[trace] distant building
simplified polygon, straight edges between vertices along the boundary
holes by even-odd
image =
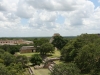
[[[49,42],[52,43],[54,39],[54,36],[60,36],[60,34],[58,33],[54,33],[54,34],[50,40]]]
[[[14,39],[12,40],[5,39],[5,40],[0,39],[0,45],[14,45],[27,44],[33,44],[33,41],[29,41],[21,39],[17,40]]]
[[[31,53],[36,51],[36,48],[33,46],[22,46],[20,49],[20,53]]]

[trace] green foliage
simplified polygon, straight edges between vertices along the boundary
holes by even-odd
[[[14,75],[12,74],[17,75],[22,75],[24,70],[23,69],[22,64],[20,63],[14,64],[16,63],[14,63],[10,64],[7,68],[9,71],[9,73],[8,71],[9,75]]]
[[[5,66],[6,65],[4,65],[0,63],[0,75],[9,75],[8,70]]]
[[[53,39],[54,39],[52,43],[53,45],[59,49],[62,49],[68,41],[68,40],[65,39],[61,36],[54,36]]]
[[[61,57],[62,55],[61,59],[67,62],[75,61],[74,60],[75,56],[76,57],[79,50],[82,46],[82,42],[78,39],[73,40],[69,41],[67,45],[62,48],[61,53]]]
[[[51,75],[81,75],[79,74],[80,72],[80,71],[74,63],[70,63],[68,64],[61,64],[55,65],[53,68],[53,72],[52,70]]]
[[[100,71],[100,64],[99,66],[100,62],[100,36],[99,36],[95,34],[83,34],[77,37],[77,38],[70,41],[69,41],[67,45],[63,47],[63,49],[61,51],[61,55],[63,60],[67,62],[74,62],[78,67],[81,71],[82,74],[88,74],[95,75],[99,75]]]
[[[0,63],[4,63],[4,60],[2,59],[0,59]]]
[[[33,57],[30,58],[30,62],[34,65],[40,65],[42,63],[42,59],[40,55],[39,54],[35,54],[31,56]]]
[[[100,46],[96,47],[98,46],[95,46],[95,44],[90,44],[83,46],[81,50],[80,52],[79,50],[79,52],[76,58],[75,57],[75,62],[81,70],[82,73],[91,73],[89,72],[93,73],[91,75],[94,73],[95,75],[99,75],[97,74],[99,70],[100,72],[100,64],[99,66],[100,60]],[[95,72],[96,72],[96,73],[95,74]]]
[[[0,49],[0,54],[4,53],[5,51],[2,49]]]
[[[15,61],[13,60],[13,55],[11,55],[9,53],[6,52],[6,53],[2,54],[3,55],[2,57],[4,57],[4,58],[0,58],[0,75],[13,75],[14,74],[14,75],[22,75],[24,70],[21,63],[15,63]],[[4,55],[6,55],[5,57]],[[16,59],[14,58],[14,59]],[[10,59],[8,60],[8,59]],[[7,62],[7,61],[9,61]],[[6,56],[7,56],[7,57]]]
[[[41,45],[40,50],[40,54],[45,55],[48,53],[53,53],[54,52],[54,48],[52,44],[48,43],[45,43]]]
[[[16,63],[21,63],[23,68],[25,67],[25,66],[28,62],[28,58],[26,56],[22,55],[18,55],[16,58]]]
[[[4,65],[8,66],[9,65],[13,62],[15,62],[15,57],[9,53],[7,52],[5,52],[1,57],[2,60],[3,58]]]
[[[0,48],[12,54],[16,53],[14,52],[19,52],[19,47],[20,49],[21,45],[4,45],[0,46]]]
[[[40,46],[44,43],[49,42],[49,40],[45,38],[39,38],[41,39],[35,38],[34,41],[34,45],[36,46]]]
[[[46,38],[35,38],[34,41],[34,45],[36,48],[36,52],[40,52],[40,46],[45,43],[48,43],[50,41]]]

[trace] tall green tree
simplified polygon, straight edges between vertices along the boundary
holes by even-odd
[[[0,63],[0,75],[9,75],[8,70],[5,66],[5,65]]]
[[[10,64],[15,62],[15,57],[9,53],[7,52],[5,52],[1,57],[2,60],[3,58],[4,65],[9,66]]]
[[[81,71],[82,74],[98,75],[100,75],[100,68],[99,63],[100,65],[100,36],[99,36],[96,34],[83,34],[74,39],[69,42],[68,43],[66,46],[65,45],[61,51],[61,55],[63,60],[70,63],[70,62],[74,62],[78,67]]]
[[[34,45],[36,48],[36,52],[40,52],[40,46],[45,43],[48,43],[50,41],[46,38],[35,38],[34,41]]]
[[[35,47],[40,46],[45,43],[49,42],[49,40],[45,38],[35,38],[34,41],[34,45],[37,46]]]
[[[40,54],[45,55],[48,53],[53,53],[54,52],[54,48],[52,44],[48,43],[43,43],[45,44],[41,45],[40,50]]]
[[[65,46],[68,41],[67,41],[61,36],[54,36],[53,39],[52,44],[59,49],[61,49]]]
[[[74,59],[77,55],[78,52],[82,46],[82,42],[79,40],[77,40],[75,39],[70,41],[62,48],[61,53],[61,57],[62,55],[61,59],[67,62],[75,61],[74,60]]]
[[[18,55],[16,58],[16,63],[21,63],[24,68],[28,62],[28,58],[26,56],[22,55]]]
[[[39,54],[35,54],[31,56],[33,57],[30,58],[30,62],[35,66],[36,65],[40,65],[42,63],[42,59],[40,55]]]
[[[12,63],[6,68],[10,71],[8,71],[9,75],[14,75],[12,74],[17,75],[23,75],[24,70],[22,64],[20,63],[14,64],[16,63]]]
[[[79,52],[76,58],[75,57],[75,62],[79,68],[80,70],[81,68],[81,72],[84,73],[91,73],[91,75],[100,75],[98,74],[100,70],[100,64],[99,66],[100,60],[100,46],[96,46],[95,44],[89,44],[84,46],[83,46],[81,50],[80,52],[79,50]]]

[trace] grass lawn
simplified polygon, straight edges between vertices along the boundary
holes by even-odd
[[[57,64],[63,63],[65,62],[58,60],[53,62]]]
[[[28,68],[24,69],[27,70],[22,74],[25,75],[30,75],[29,70],[28,72]]]
[[[53,54],[49,56],[51,58],[56,57],[60,57],[60,55],[61,55],[59,50],[55,50]],[[38,53],[23,53],[17,52],[18,55],[24,55],[28,57],[30,57],[34,54],[40,54]]]
[[[34,69],[35,75],[50,75],[50,71],[47,69]]]
[[[31,67],[32,71],[33,69],[34,75],[50,75],[50,71],[47,69],[34,69],[34,67]]]
[[[55,50],[53,54],[50,56],[48,57],[52,58],[56,57],[60,57],[61,55],[59,50]]]
[[[30,57],[34,54],[39,54],[37,53],[19,53],[19,52],[16,54],[20,55],[24,55],[28,57]]]

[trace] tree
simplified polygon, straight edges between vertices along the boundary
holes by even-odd
[[[90,44],[83,46],[81,50],[79,52],[76,58],[75,57],[75,62],[80,70],[81,70],[82,73],[91,73],[91,75],[100,75],[98,74],[100,70],[100,64],[99,66],[100,60],[100,46],[98,46],[93,43],[92,45],[90,42]]]
[[[54,48],[52,44],[48,43],[43,43],[45,44],[41,45],[40,50],[40,54],[45,55],[48,53],[53,53],[54,52]]]
[[[24,70],[22,64],[20,63],[14,64],[16,63],[12,63],[6,68],[10,71],[9,72],[8,71],[9,75],[14,75],[12,74],[17,75],[23,75]]]
[[[1,47],[0,45],[1,49],[3,49],[5,51],[10,52],[8,53],[14,54],[14,53],[19,51],[20,45],[2,45]]]
[[[3,54],[5,51],[2,49],[0,49],[0,54]]]
[[[70,41],[63,47],[61,51],[61,55],[63,60],[69,62],[74,61],[74,59],[77,55],[80,50],[81,52],[81,48],[85,45],[89,45],[87,44],[95,42],[98,38],[99,40],[100,37],[98,35],[94,34],[83,34],[74,39]]]
[[[53,40],[52,44],[59,49],[62,49],[68,41],[67,41],[61,36],[54,36],[53,39],[55,40]]]
[[[50,41],[46,38],[35,38],[34,41],[34,45],[36,49],[36,52],[40,52],[40,46],[45,43],[48,43]]]
[[[25,62],[23,59],[22,61],[23,57],[19,57],[18,59],[22,58],[20,59],[22,60],[16,60],[20,62],[18,62],[15,61],[16,57],[13,55],[7,52],[5,52],[5,51],[0,49],[0,75],[14,75],[12,74],[17,75],[23,75],[23,73],[25,69],[23,68],[23,64],[21,62]]]
[[[7,52],[5,52],[1,57],[2,60],[3,58],[4,65],[8,66],[12,63],[15,62],[15,57],[9,53]]]
[[[78,40],[75,39],[70,41],[67,43],[68,44],[64,46],[61,51],[61,59],[67,62],[75,61],[74,60],[74,59],[77,55],[78,52],[81,47],[82,44],[80,43],[83,43]]]
[[[81,75],[79,74],[80,72],[80,71],[74,63],[70,63],[68,64],[59,64],[54,66],[52,72],[51,70],[51,75]]]
[[[45,38],[39,38],[41,39],[35,38],[34,41],[34,45],[37,46],[35,47],[40,46],[45,43],[49,42],[49,40]]]
[[[78,66],[78,67],[81,71],[82,74],[87,74],[96,75],[100,75],[100,64],[99,66],[100,62],[100,36],[99,36],[96,34],[83,34],[74,39],[68,42],[69,43],[65,46],[63,48],[61,51],[61,56],[62,56],[61,58],[66,62],[70,62],[68,63],[73,62]]]
[[[35,66],[36,65],[40,65],[42,63],[42,59],[40,55],[39,54],[35,54],[31,56],[33,57],[30,58],[30,62]]]
[[[20,63],[19,62],[21,63],[24,68],[25,66],[28,62],[28,58],[26,56],[22,55],[18,55],[16,58],[16,63]]]
[[[8,70],[5,66],[5,65],[0,63],[0,75],[9,75]]]

